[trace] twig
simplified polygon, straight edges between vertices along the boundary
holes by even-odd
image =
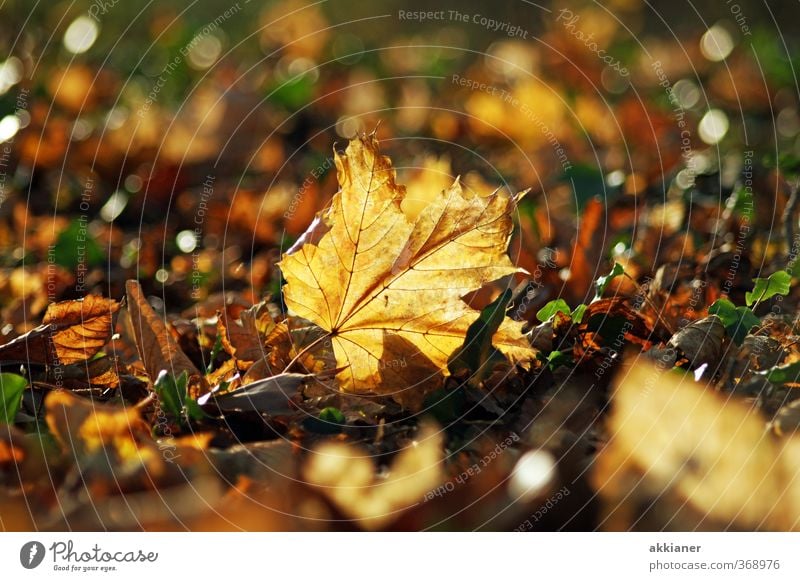
[[[795,216],[800,205],[800,195],[797,183],[792,189],[791,194],[784,210],[782,218],[784,233],[787,246],[787,267],[791,265],[796,258],[794,244],[795,234],[794,230]]]
[[[622,275],[633,283],[636,289],[641,295],[646,304],[653,310],[657,319],[666,329],[672,336],[676,333],[662,316],[659,310],[656,306],[649,298],[644,290],[634,278],[630,276],[627,272],[623,271]]]

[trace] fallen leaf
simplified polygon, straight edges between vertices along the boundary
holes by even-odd
[[[437,198],[441,192],[447,190],[453,182],[452,172],[449,158],[437,158],[429,156],[425,158],[422,166],[416,170],[407,183],[405,196],[401,203],[401,209],[409,220],[415,220],[429,203]]]
[[[305,480],[333,502],[343,513],[367,530],[376,530],[384,527],[401,516],[403,512],[419,503],[425,493],[439,485],[444,477],[442,465],[443,455],[441,434],[431,426],[422,428],[416,441],[399,453],[389,468],[388,476],[381,480],[375,480],[375,466],[366,453],[353,446],[340,443],[324,443],[316,449],[303,470]]]
[[[218,331],[221,335],[223,348],[231,356],[243,361],[254,362],[264,357],[266,350],[264,346],[264,340],[275,327],[275,323],[268,311],[268,307],[265,302],[261,302],[239,313],[239,320],[232,320],[228,309],[218,318]]]
[[[158,316],[146,300],[137,281],[131,280],[126,282],[127,302],[138,352],[150,380],[154,383],[163,369],[177,379],[184,371],[188,373],[193,398],[208,391],[208,386],[202,374],[180,348],[173,336],[169,333],[165,321]]]
[[[684,504],[695,512],[691,526],[707,526],[715,530],[731,528],[749,530],[800,530],[800,438],[777,439],[767,431],[765,420],[745,404],[722,396],[703,384],[695,382],[691,375],[667,371],[643,362],[637,362],[623,373],[614,393],[609,442],[598,457],[594,478],[597,489],[605,500],[607,529],[625,529],[638,522],[643,514],[631,513],[639,508],[648,513],[648,520],[639,523],[644,527],[687,528]]]
[[[277,324],[267,337],[265,343],[269,353],[266,359],[259,361],[248,371],[246,379],[256,379],[290,371],[289,367],[298,372],[318,372],[322,370],[322,360],[308,352],[303,353],[303,346],[325,337],[316,326],[307,330],[290,330],[287,321]]]
[[[273,415],[289,413],[295,409],[290,403],[292,396],[297,395],[304,382],[313,376],[307,374],[289,373],[285,373],[255,381],[237,389],[209,398],[203,398],[199,402],[202,406],[207,403],[216,405],[221,411],[232,411],[251,410],[268,413]]]
[[[578,303],[585,301],[599,273],[605,242],[607,223],[605,203],[595,197],[587,202],[582,214],[579,227],[573,247],[569,268],[570,275],[569,279],[573,302]]]
[[[316,244],[306,242],[294,253],[285,255],[279,265],[287,281],[283,297],[291,311],[324,329],[331,341],[338,366],[346,368],[336,376],[343,391],[387,393],[412,409],[420,406],[425,393],[436,387],[446,369],[448,357],[462,345],[467,330],[480,314],[464,302],[461,297],[491,281],[519,272],[505,253],[513,225],[511,216],[518,197],[498,192],[486,198],[465,198],[458,180],[429,203],[412,224],[400,209],[406,189],[395,182],[395,173],[388,158],[381,156],[374,136],[363,136],[351,141],[345,154],[336,153],[335,160],[341,191],[334,196],[330,208],[321,218],[329,229]],[[505,319],[492,340],[495,346],[513,362],[527,364],[536,354],[521,332],[522,323]]]
[[[133,407],[119,408],[115,406],[96,404],[63,390],[51,392],[45,400],[46,420],[51,431],[63,448],[74,454],[83,456],[96,451],[107,444],[112,443],[118,450],[131,459],[138,442],[151,440],[149,426],[139,417],[139,411]]]
[[[53,366],[66,365],[87,360],[97,354],[106,344],[112,332],[112,316],[119,309],[119,305],[115,300],[93,295],[88,295],[82,299],[54,303],[48,306],[42,325],[0,347],[0,360]]]
[[[669,341],[669,345],[680,349],[685,355],[693,368],[705,363],[716,365],[722,356],[723,342],[725,335],[725,328],[721,319],[715,314],[705,318],[691,323],[676,333]]]
[[[114,358],[105,356],[96,357],[89,361],[84,361],[65,366],[56,372],[52,370],[48,376],[50,383],[57,383],[60,374],[63,387],[69,389],[83,389],[88,387],[101,388],[115,388],[119,385],[118,364]]]

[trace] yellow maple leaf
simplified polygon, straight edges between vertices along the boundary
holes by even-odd
[[[292,313],[311,321],[326,331],[338,365],[344,368],[337,376],[341,390],[356,392],[385,394],[414,409],[420,406],[425,393],[436,388],[446,370],[448,357],[462,344],[468,327],[480,314],[463,302],[462,297],[487,283],[520,271],[506,255],[513,224],[511,215],[519,198],[499,191],[485,198],[464,196],[458,180],[435,196],[412,223],[401,210],[406,188],[397,184],[390,160],[380,154],[374,135],[353,138],[344,154],[334,154],[340,190],[303,244],[284,256],[279,266],[287,282],[283,298]],[[493,344],[514,363],[527,364],[536,354],[521,331],[522,324],[507,318],[493,337]]]

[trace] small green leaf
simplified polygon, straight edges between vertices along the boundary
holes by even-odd
[[[560,351],[555,350],[550,353],[547,358],[548,364],[551,370],[563,365],[563,366],[567,366],[572,362],[572,358],[568,355]]]
[[[726,328],[739,322],[739,317],[735,306],[729,299],[722,298],[715,301],[708,309],[709,314],[714,314],[720,317],[721,320]]]
[[[319,417],[309,416],[304,420],[303,425],[307,430],[321,434],[335,434],[341,432],[346,423],[345,417],[340,410],[334,407],[327,407],[320,411]]]
[[[334,407],[326,407],[320,411],[319,419],[325,422],[342,425],[346,423],[345,418],[343,414],[338,408]]]
[[[583,317],[587,308],[587,304],[580,304],[572,311],[571,316],[573,322],[577,324],[581,323]]]
[[[621,264],[615,262],[613,267],[610,273],[606,275],[598,277],[595,282],[596,286],[596,292],[594,300],[597,300],[601,298],[611,281],[624,273],[624,269]]]
[[[800,361],[797,362],[776,366],[766,370],[755,372],[759,375],[765,376],[767,380],[774,384],[796,383],[800,378]]]
[[[10,373],[0,373],[0,401],[2,401],[2,407],[0,407],[0,423],[13,424],[15,418],[21,404],[23,393],[28,384],[27,380],[23,377],[19,375]]]
[[[570,315],[570,308],[565,300],[559,298],[549,302],[537,312],[536,317],[541,322],[546,322],[555,316],[558,311]]]
[[[782,270],[774,273],[767,278],[758,278],[752,279],[755,285],[753,291],[746,293],[745,297],[747,306],[751,306],[754,304],[759,303],[772,297],[778,295],[786,296],[790,292],[791,276],[788,272]]]
[[[164,369],[157,379],[154,385],[155,390],[161,405],[166,412],[182,423],[188,420],[199,420],[206,416],[196,401],[188,395],[188,373],[185,371],[176,379]]]
[[[173,376],[163,370],[155,381],[154,388],[160,405],[165,412],[176,418],[180,418],[181,414],[182,404],[179,389]]]
[[[463,345],[452,354],[448,362],[448,368],[452,375],[462,369],[466,369],[475,374],[482,370],[487,371],[487,363],[495,350],[492,344],[492,338],[499,328],[505,317],[507,306],[512,297],[512,291],[508,288],[494,301],[482,310],[477,320],[470,325],[467,331]]]
[[[714,314],[720,317],[726,329],[727,334],[739,345],[741,345],[751,328],[760,324],[760,320],[749,307],[742,306],[737,307],[728,299],[722,298],[714,302],[709,308],[709,314]]]
[[[192,398],[187,396],[184,406],[184,412],[187,418],[191,420],[197,421],[203,419],[206,415],[201,408],[196,400]]]

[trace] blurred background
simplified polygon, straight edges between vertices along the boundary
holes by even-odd
[[[771,228],[789,192],[785,176],[797,169],[800,147],[796,73],[798,20],[796,2],[717,1],[656,3],[624,0],[605,2],[407,2],[211,0],[182,3],[106,0],[60,2],[10,0],[0,8],[0,124],[2,192],[0,208],[0,298],[5,322],[20,332],[51,301],[95,292],[121,297],[123,280],[134,276],[178,311],[223,289],[239,291],[254,299],[278,291],[280,280],[273,263],[295,241],[337,188],[331,150],[359,131],[377,131],[410,193],[407,211],[412,217],[428,191],[442,189],[458,174],[478,194],[500,187],[532,190],[520,210],[520,232],[513,243],[514,258],[532,273],[539,267],[545,288],[531,309],[563,292],[580,301],[606,260],[627,260],[642,273],[669,256],[643,252],[653,241],[635,231],[643,211],[665,231],[691,227],[701,236],[714,230],[709,214],[687,212],[688,206],[718,209],[732,203],[749,154],[755,162],[757,225]],[[588,205],[605,226],[601,244],[578,235]],[[441,15],[423,19],[413,14],[421,10]],[[581,265],[572,260],[577,252],[587,254]]]

